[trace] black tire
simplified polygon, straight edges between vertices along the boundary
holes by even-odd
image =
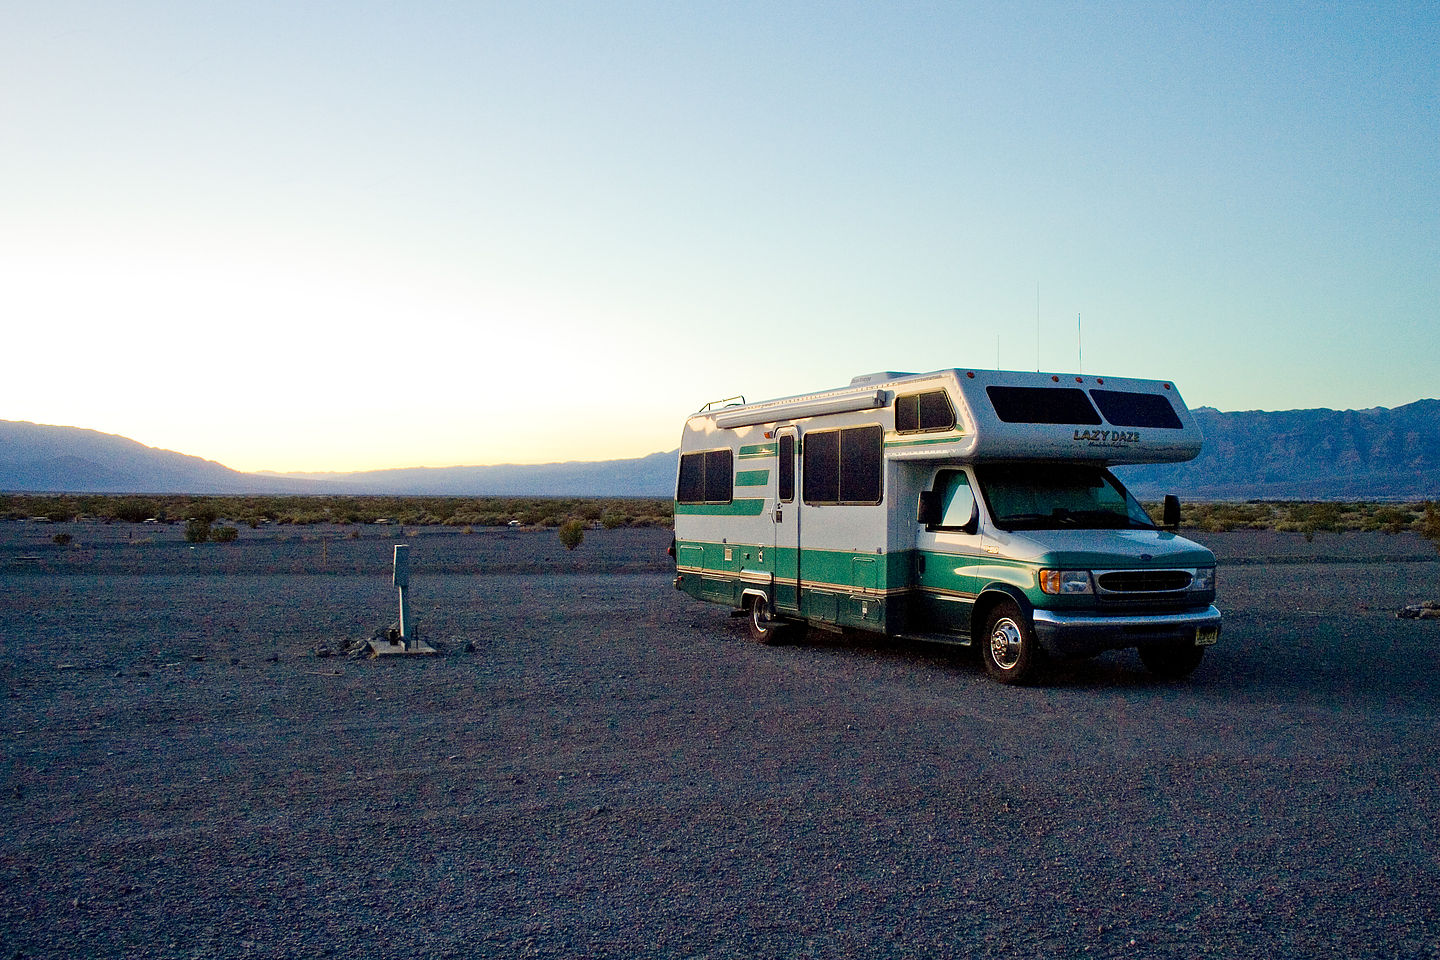
[[[787,626],[784,621],[771,616],[768,602],[758,597],[751,599],[748,620],[751,639],[766,645],[775,645],[783,641]]]
[[[1185,678],[1192,674],[1202,661],[1205,648],[1191,644],[1180,643],[1176,644],[1155,644],[1139,647],[1139,655],[1142,662],[1150,672],[1161,679],[1176,680]]]
[[[1033,682],[1038,675],[1043,662],[1043,654],[1030,621],[1013,601],[1005,601],[998,604],[989,614],[984,632],[980,638],[980,655],[987,673],[1001,683],[1017,685]]]

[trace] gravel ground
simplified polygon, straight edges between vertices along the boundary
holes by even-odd
[[[750,644],[740,623],[671,589],[664,531],[594,531],[569,555],[553,533],[404,531],[414,550],[414,617],[443,656],[365,661],[316,657],[316,645],[367,636],[395,619],[388,535],[246,530],[239,544],[186,546],[177,528],[0,524],[0,610],[3,614],[0,793],[0,957],[389,956],[685,957],[1094,956],[1440,957],[1440,799],[1437,784],[1440,622],[1396,619],[1400,605],[1440,597],[1440,554],[1418,538],[1234,533],[1202,537],[1221,557],[1222,640],[1188,683],[1157,683],[1125,652],[1063,667],[1042,687],[1015,690],[990,682],[968,657],[943,649],[821,634],[777,649]],[[66,529],[76,542],[61,549],[48,538]]]

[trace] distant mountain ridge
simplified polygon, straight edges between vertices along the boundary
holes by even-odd
[[[347,493],[400,495],[421,494],[452,496],[486,495],[513,496],[670,496],[674,486],[678,452],[674,451],[638,458],[596,462],[580,461],[528,465],[504,464],[500,465],[402,468],[350,473],[316,473],[262,474],[258,476],[325,484],[325,488]]]
[[[619,496],[669,497],[673,489],[677,454],[673,451],[634,459],[543,464],[405,468],[348,473],[243,473],[209,460],[144,445],[124,437],[83,428],[0,420],[0,491],[27,493],[178,493],[204,495],[269,494]]]
[[[82,428],[0,420],[0,490],[15,492],[156,493],[200,493],[211,494],[316,492],[305,485],[281,479],[271,481],[236,471],[213,461],[147,446],[128,438]]]
[[[0,491],[92,493],[486,495],[669,497],[673,491],[677,452],[670,451],[637,458],[605,461],[393,469],[351,473],[240,473],[213,461],[146,446],[126,438],[81,428],[0,420]],[[1274,499],[1440,499],[1440,400],[1426,399],[1395,408],[1222,412],[1206,406],[1193,410],[1206,438],[1200,457],[1188,463],[1123,467],[1116,470],[1142,499],[1156,499],[1167,492],[1199,500]]]
[[[1400,407],[1337,411],[1327,409],[1225,412],[1206,407],[1193,410],[1206,440],[1200,456],[1187,463],[1118,468],[1116,472],[1144,499],[1170,492],[1200,500],[1269,499],[1440,499],[1440,400],[1424,399]]]

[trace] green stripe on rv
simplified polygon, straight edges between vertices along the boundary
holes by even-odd
[[[705,504],[689,504],[677,503],[675,507],[675,514],[714,516],[757,516],[763,513],[765,499],[736,499],[729,503]]]
[[[954,443],[964,438],[964,434],[951,432],[942,436],[917,439],[895,440],[887,440],[883,446],[894,448]]]
[[[776,443],[766,443],[753,445],[742,445],[739,449],[739,458],[744,459],[765,458],[775,456],[779,450]]]
[[[768,483],[769,469],[756,470],[738,471],[735,476],[735,486],[764,486]]]
[[[801,559],[806,588],[882,591],[908,586],[913,561],[909,552],[882,554],[806,548]],[[701,568],[707,576],[736,577],[742,565],[747,570],[773,572],[776,578],[793,580],[796,574],[796,552],[793,548],[777,547],[762,544],[718,543],[703,541],[678,541],[677,557],[684,555],[687,559],[680,565]],[[721,562],[720,558],[722,549],[731,549],[733,560]],[[753,559],[741,559],[747,554],[756,555]]]
[[[1034,596],[1036,563],[989,556],[966,556],[927,551],[901,551],[885,554],[806,548],[799,559],[805,588],[890,592],[907,588],[973,598],[982,588],[1005,583]],[[737,577],[741,568],[773,572],[777,579],[794,579],[796,568],[796,550],[759,544],[717,543],[701,541],[680,541],[676,548],[685,552],[694,551],[686,565],[701,567],[708,576]],[[918,556],[926,559],[926,574],[917,576],[915,570]],[[1062,598],[1046,597],[1046,607],[1063,606]],[[720,561],[722,549],[732,549],[733,561]],[[763,555],[764,560],[739,559],[748,552]],[[1093,603],[1093,598],[1083,597],[1076,600]]]

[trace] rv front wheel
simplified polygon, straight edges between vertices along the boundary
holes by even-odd
[[[751,638],[762,644],[773,645],[779,642],[782,637],[785,626],[783,622],[770,616],[768,603],[759,598],[753,598],[750,604],[749,626]]]
[[[1041,653],[1031,624],[1014,602],[1005,601],[1000,603],[991,611],[981,646],[981,655],[986,671],[993,678],[1005,684],[1022,684],[1033,680],[1040,665]]]

